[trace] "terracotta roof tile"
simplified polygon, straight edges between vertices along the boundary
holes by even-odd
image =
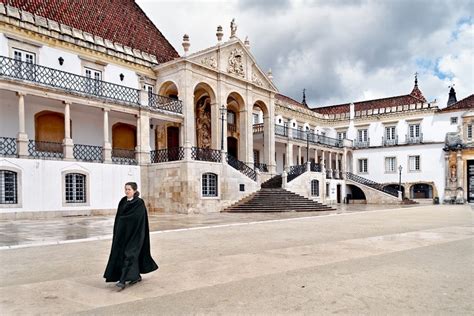
[[[303,104],[302,103],[295,100],[287,96],[281,94],[277,94],[276,93],[275,98],[279,100],[287,103],[293,105],[297,106],[307,109],[309,108]]]
[[[0,2],[47,18],[109,40],[156,56],[159,63],[166,62],[175,58],[180,57],[178,53],[146,15],[134,0],[18,0],[0,0]]]
[[[442,112],[446,112],[458,110],[463,109],[474,109],[474,94],[471,94],[471,95],[447,107],[440,110],[438,111]]]

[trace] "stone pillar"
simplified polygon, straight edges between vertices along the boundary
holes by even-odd
[[[270,103],[267,109],[268,111],[268,127],[266,130],[264,126],[264,138],[267,149],[266,149],[269,153],[269,160],[268,169],[271,174],[276,174],[276,161],[275,154],[276,150],[275,143],[275,109],[274,96],[273,92],[270,96]]]
[[[149,113],[145,110],[141,109],[139,114],[137,117],[137,138],[136,157],[139,164],[146,164],[150,163],[150,150],[151,152],[150,143],[150,130],[149,126],[150,124],[150,120]]]
[[[341,166],[343,177],[344,178],[346,176],[347,166],[346,167],[347,161],[347,148],[345,147],[344,146],[343,150]]]
[[[239,112],[239,132],[240,132],[238,145],[239,149],[239,160],[243,161],[244,163],[252,165],[253,163],[253,145],[249,143],[249,121],[248,116],[252,112],[247,110],[243,110]],[[249,152],[252,150],[252,153]]]
[[[450,185],[450,170],[449,163],[450,153],[449,151],[445,153],[445,185],[446,189],[449,189]]]
[[[104,108],[103,111],[104,115],[103,116],[103,133],[104,137],[103,152],[103,159],[105,163],[111,163],[112,161],[112,148],[109,137],[109,114],[108,116],[110,109],[108,108]]]
[[[191,161],[192,159],[192,145],[189,141],[184,143],[184,160],[187,161]]]
[[[282,174],[282,188],[284,188],[285,189],[287,185],[287,173],[285,169]]]
[[[74,155],[73,150],[74,146],[73,141],[71,137],[71,128],[70,121],[71,123],[70,114],[70,102],[65,101],[64,119],[65,133],[63,141],[63,149],[64,159],[67,160],[72,160],[74,159]]]
[[[328,160],[329,170],[331,173],[333,169],[332,160],[332,153],[330,150],[328,153]]]
[[[458,150],[456,155],[457,161],[457,188],[462,187],[463,187],[463,166],[461,150]]]
[[[184,71],[182,74],[182,80],[180,83],[180,87],[182,87],[183,95],[183,100],[184,128],[185,128],[184,137],[184,142],[191,142],[192,146],[196,146],[195,110],[194,97],[194,89],[192,85],[192,73],[190,69],[189,70],[190,65],[186,62]]]
[[[211,110],[211,148],[213,149],[220,150],[220,141],[219,143],[220,137],[220,111],[219,106],[217,102],[215,102],[210,104]]]
[[[24,98],[26,94],[19,92],[17,93],[18,97],[18,107],[19,117],[18,115],[19,121],[19,130],[17,136],[17,153],[20,158],[29,156],[28,155],[28,142],[29,142],[25,127],[25,111]]]

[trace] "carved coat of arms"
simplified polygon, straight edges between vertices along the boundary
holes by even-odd
[[[231,52],[230,56],[229,57],[227,71],[230,73],[236,74],[237,75],[243,77],[245,76],[243,62],[243,51],[240,49],[234,48]]]

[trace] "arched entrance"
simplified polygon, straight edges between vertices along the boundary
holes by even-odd
[[[178,89],[175,83],[170,81],[167,81],[161,85],[159,90],[158,93],[159,95],[166,96],[173,99],[178,99]]]
[[[419,183],[412,185],[410,189],[410,197],[413,199],[428,199],[433,198],[433,190],[432,185],[425,183]]]
[[[136,145],[136,127],[132,125],[124,123],[117,123],[112,126],[112,156],[115,157],[133,158]]]
[[[35,115],[35,149],[38,151],[57,152],[59,153],[63,151],[62,146],[62,142],[65,136],[64,114],[58,112],[48,111],[41,111]],[[71,133],[72,136],[72,130]]]
[[[247,142],[244,136],[245,135],[245,128],[247,121],[245,109],[245,105],[242,97],[236,92],[231,92],[227,98],[227,138],[228,142],[227,147],[227,152],[237,158],[245,162],[248,160],[247,151],[252,149],[247,147]]]
[[[346,187],[346,203],[350,203],[365,204],[366,202],[366,197],[363,191],[358,187],[354,185],[348,184]]]
[[[267,106],[263,101],[256,101],[253,106],[252,113],[252,124],[253,126],[252,131],[254,166],[262,172],[269,172],[268,166],[272,164],[271,161],[272,148],[274,148],[271,143],[272,139],[270,129],[271,120]]]
[[[214,94],[210,86],[204,83],[199,83],[194,90],[195,109],[196,131],[196,146],[200,148],[212,148],[217,149],[217,128],[216,123],[217,118],[215,109],[213,109],[213,104],[215,107],[215,99]]]

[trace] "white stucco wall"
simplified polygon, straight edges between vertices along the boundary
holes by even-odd
[[[3,33],[0,33],[0,55],[2,56],[9,57],[8,48],[8,46],[7,39]]]
[[[13,207],[1,204],[0,213],[52,211],[78,211],[105,210],[112,210],[116,209],[118,202],[124,195],[123,185],[129,181],[137,182],[140,190],[140,167],[136,166],[94,163],[90,163],[35,159],[0,158],[0,168],[19,169],[18,182],[18,195],[22,197],[20,201],[21,207]],[[86,206],[71,206],[63,205],[64,189],[62,175],[64,171],[84,172],[87,177],[88,197]]]

